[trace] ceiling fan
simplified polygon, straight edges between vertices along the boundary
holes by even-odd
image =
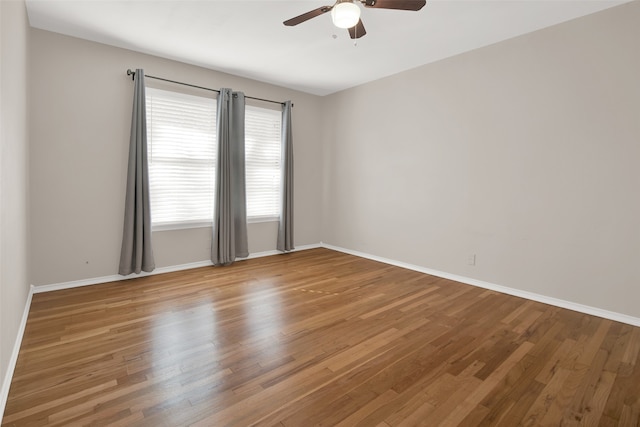
[[[348,29],[351,39],[356,39],[364,36],[366,31],[360,17],[361,10],[357,3],[358,1],[368,8],[390,9],[414,11],[418,11],[426,4],[426,0],[336,0],[335,4],[331,6],[323,6],[290,19],[283,22],[285,26],[294,26],[304,22],[310,19],[331,11],[332,21],[337,27]]]

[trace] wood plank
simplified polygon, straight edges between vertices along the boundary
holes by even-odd
[[[210,267],[34,295],[2,423],[3,426],[134,425],[148,426],[209,425],[247,426],[354,425],[389,427],[396,426],[637,425],[640,417],[640,328],[474,287],[326,249],[315,249],[278,256],[247,260],[225,267]]]

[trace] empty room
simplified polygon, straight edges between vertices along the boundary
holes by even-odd
[[[640,426],[640,0],[340,0],[334,1],[0,0],[0,416],[2,426],[508,426]]]

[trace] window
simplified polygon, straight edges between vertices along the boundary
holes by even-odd
[[[167,229],[210,226],[212,221],[215,188],[216,142],[216,99],[179,93],[147,87],[146,91],[149,173],[152,220],[154,229]],[[281,112],[252,106],[247,106],[245,116],[245,158],[247,202],[247,216],[250,221],[261,221],[278,219],[279,212]]]
[[[149,177],[152,220],[154,228],[178,226],[201,226],[212,221],[215,171],[216,140],[216,99],[208,98],[150,88],[146,88]]]
[[[245,113],[245,145],[247,209],[247,217],[255,221],[262,220],[278,219],[280,210],[280,189],[281,171],[280,167],[281,157],[281,112],[247,105]]]

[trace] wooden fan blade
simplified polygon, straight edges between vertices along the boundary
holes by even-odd
[[[323,6],[321,7],[295,17],[283,22],[284,26],[294,26],[313,18],[321,15],[331,10],[333,6]]]
[[[362,2],[366,7],[375,8],[390,9],[394,9],[414,11],[418,11],[426,4],[426,0],[362,0]]]
[[[355,39],[360,38],[367,34],[364,26],[361,19],[358,23],[353,27],[348,29],[350,36],[351,39]]]

